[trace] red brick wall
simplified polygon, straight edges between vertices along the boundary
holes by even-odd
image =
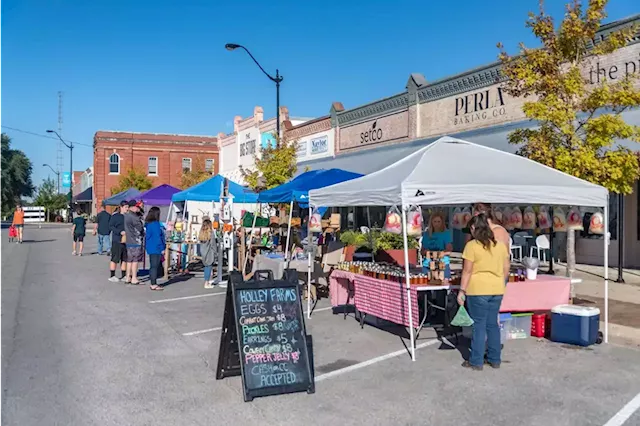
[[[148,172],[148,157],[157,157],[158,176],[148,176],[155,186],[162,184],[168,184],[179,187],[182,173],[182,158],[191,158],[194,169],[199,161],[202,168],[206,159],[214,159],[214,173],[218,173],[219,161],[219,149],[216,137],[200,136],[166,135],[145,134],[118,132],[97,132],[94,137],[94,180],[93,193],[95,206],[99,206],[103,199],[107,198],[111,195],[111,188],[118,184],[120,176],[128,171],[132,166]],[[120,157],[120,174],[109,174],[109,158],[115,151]]]

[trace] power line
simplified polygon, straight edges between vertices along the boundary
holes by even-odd
[[[35,136],[54,140],[58,141],[58,137],[52,137],[45,134],[42,134],[21,129],[11,127],[9,126],[3,125],[0,127],[10,130]],[[71,143],[75,144],[76,145],[93,148],[93,145],[71,141],[67,139],[64,140]]]

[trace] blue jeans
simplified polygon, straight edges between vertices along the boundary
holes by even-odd
[[[209,266],[204,266],[204,279],[205,281],[209,281],[211,277],[212,273],[213,265]]]
[[[471,346],[471,351],[469,363],[474,366],[482,366],[484,359],[485,349],[488,345],[487,357],[488,361],[493,364],[501,364],[501,353],[500,332],[498,322],[499,309],[502,301],[503,295],[491,295],[489,296],[467,296],[467,306],[469,314],[474,321]]]
[[[110,252],[111,248],[111,239],[110,235],[104,235],[98,234],[98,254],[102,254],[106,252]],[[104,247],[104,252],[103,250]]]

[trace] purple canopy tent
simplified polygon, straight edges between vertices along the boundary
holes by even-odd
[[[171,199],[174,194],[181,191],[181,190],[170,185],[166,184],[163,184],[148,190],[139,195],[137,198],[143,201],[146,206],[169,206],[171,203]]]

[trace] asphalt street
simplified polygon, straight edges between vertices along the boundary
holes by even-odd
[[[2,230],[2,425],[230,425],[253,424],[276,425],[493,425],[598,426],[640,425],[640,413],[627,410],[625,423],[607,423],[640,393],[640,351],[613,345],[579,348],[533,339],[506,342],[502,369],[474,372],[461,368],[463,348],[451,349],[435,340],[432,332],[421,333],[416,363],[410,361],[399,336],[366,325],[362,330],[354,319],[332,314],[325,299],[306,325],[313,338],[317,384],[315,395],[293,394],[255,399],[252,403],[243,403],[240,378],[214,379],[224,304],[223,289],[205,290],[199,277],[169,285],[164,292],[152,292],[145,286],[134,287],[108,282],[107,256],[71,257],[71,235],[68,227],[29,227],[25,231],[25,244],[8,244],[6,230]],[[95,252],[95,237],[87,237],[86,253]]]

